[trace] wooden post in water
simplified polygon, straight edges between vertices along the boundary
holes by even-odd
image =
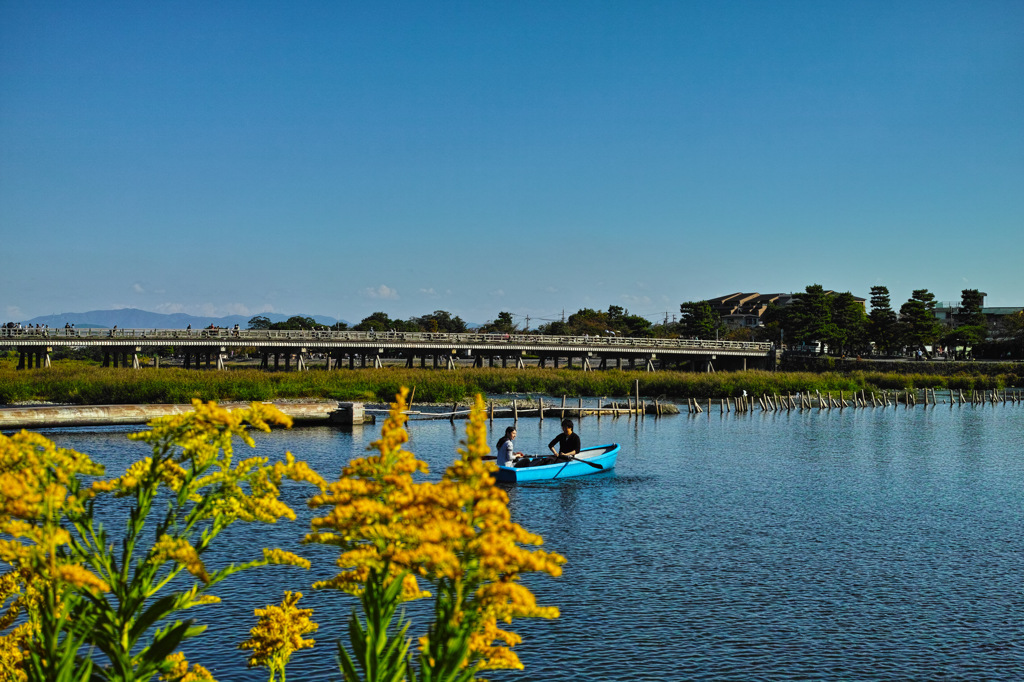
[[[582,396],[579,396],[578,401],[579,399],[578,406],[578,417],[579,421],[582,421],[583,415],[583,411]]]
[[[514,423],[518,423],[518,417],[517,400],[513,399],[512,403]]]
[[[640,402],[639,385],[639,380],[635,380],[635,393],[637,405],[638,409],[639,407]]]
[[[456,412],[457,411],[457,407],[458,403],[457,402],[453,404],[452,411],[450,417],[450,423],[454,424],[455,411]]]
[[[544,411],[543,398],[539,397],[538,401],[539,409],[539,421],[543,423],[544,417]]]
[[[494,404],[493,400],[489,402],[489,420],[491,424],[493,424],[494,414]]]
[[[561,414],[560,419],[563,420],[565,419],[565,406],[566,396],[564,395],[562,396],[561,407]]]

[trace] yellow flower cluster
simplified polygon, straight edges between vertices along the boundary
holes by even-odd
[[[533,593],[519,582],[520,575],[529,572],[544,572],[557,577],[565,560],[561,555],[527,548],[543,544],[543,539],[511,521],[507,494],[493,483],[494,465],[482,459],[488,452],[485,404],[478,394],[467,427],[467,438],[459,453],[462,457],[449,466],[438,489],[444,493],[437,499],[438,511],[448,523],[468,530],[462,533],[449,535],[445,540],[446,549],[460,560],[460,573],[447,577],[462,584],[473,596],[465,601],[463,617],[473,626],[470,642],[469,661],[479,661],[483,669],[522,668],[521,662],[510,648],[519,642],[519,636],[498,628],[497,622],[511,623],[512,619],[528,617],[558,618],[558,608],[537,606]]]
[[[193,508],[191,522],[213,521],[220,529],[236,521],[273,523],[282,518],[295,520],[295,512],[280,500],[280,484],[285,478],[312,483],[323,490],[326,482],[303,462],[296,461],[292,453],[286,453],[286,461],[269,466],[267,458],[257,456],[234,462],[233,437],[238,436],[248,445],[255,446],[249,428],[269,431],[271,424],[291,425],[292,420],[272,406],[254,402],[248,409],[227,410],[214,402],[204,403],[194,399],[192,412],[152,420],[150,431],[132,434],[128,438],[147,442],[154,447],[154,456],[133,464],[120,478],[93,486],[98,490],[111,490],[117,495],[134,495],[139,485],[165,485],[185,500],[203,506]],[[199,578],[206,574],[197,558],[181,553],[185,547],[163,547],[163,554],[152,558],[155,562],[175,558]]]
[[[334,505],[325,516],[313,520],[313,531],[305,541],[337,545],[341,551],[337,564],[343,570],[333,579],[314,584],[315,588],[335,588],[358,594],[372,570],[405,576],[405,599],[427,595],[416,585],[416,575],[452,592],[458,604],[451,620],[464,625],[462,632],[470,640],[470,656],[462,664],[478,664],[483,668],[517,668],[522,666],[510,648],[520,640],[517,635],[498,629],[498,621],[507,623],[517,617],[557,618],[557,608],[537,606],[532,593],[518,582],[521,573],[541,571],[557,577],[565,560],[559,555],[526,547],[543,541],[510,520],[505,492],[494,485],[493,465],[482,459],[489,451],[483,400],[478,395],[459,459],[449,467],[440,483],[414,482],[413,474],[427,472],[426,464],[401,448],[408,438],[405,426],[406,389],[401,389],[384,424],[381,438],[370,446],[380,454],[352,461],[345,469],[340,480],[329,485],[326,492],[309,501],[313,507]],[[428,638],[420,646],[428,663],[430,658]]]
[[[250,630],[251,638],[239,645],[239,649],[250,649],[253,653],[248,660],[249,667],[264,666],[270,669],[271,673],[270,679],[273,681],[275,672],[282,672],[294,651],[314,647],[315,640],[303,639],[303,635],[315,632],[319,626],[310,620],[312,609],[297,609],[297,601],[302,598],[302,593],[286,591],[281,606],[270,605],[262,609],[256,609],[255,614],[258,618],[258,624]]]
[[[177,652],[167,657],[166,661],[171,664],[170,670],[159,677],[162,682],[216,682],[210,671],[201,665],[195,664],[190,666],[182,652]]]
[[[271,565],[290,565],[308,569],[312,566],[310,561],[293,553],[278,549],[271,549],[263,548],[263,557],[266,564]]]
[[[22,613],[33,613],[39,602],[41,597],[33,582],[29,581],[30,574],[26,569],[10,571],[0,576],[0,633],[12,627]],[[27,659],[28,644],[34,637],[38,629],[38,624],[30,620],[16,626],[0,638],[0,682],[22,682],[28,679],[25,670]]]
[[[157,541],[151,550],[149,560],[158,565],[172,560],[185,567],[187,571],[205,583],[210,582],[210,577],[196,549],[185,539],[164,534]]]
[[[414,576],[405,571],[426,575],[424,560],[433,549],[423,533],[430,515],[430,501],[425,497],[426,485],[414,483],[412,474],[427,472],[427,466],[401,447],[409,439],[404,427],[407,390],[403,388],[383,425],[381,438],[370,445],[380,454],[354,460],[345,467],[339,480],[327,485],[325,492],[310,499],[310,507],[331,507],[327,515],[312,520],[313,532],[306,536],[305,542],[337,545],[341,552],[336,564],[343,570],[332,579],[315,583],[314,588],[332,588],[358,595],[371,571],[385,572],[392,577],[403,575],[403,600],[409,600],[429,596],[428,592],[421,590]]]
[[[103,475],[103,467],[83,454],[56,446],[53,442],[38,434],[23,431],[11,437],[0,435],[0,560],[19,568],[24,568],[46,580],[59,577],[75,586],[92,590],[107,591],[107,585],[73,559],[65,558],[59,550],[69,545],[72,537],[60,523],[67,518],[76,518],[84,514],[84,503],[94,494],[88,489],[81,489],[79,477]]]

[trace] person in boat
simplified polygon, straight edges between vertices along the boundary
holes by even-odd
[[[574,433],[574,426],[572,420],[565,419],[561,422],[562,432],[551,441],[548,446],[552,453],[553,458],[544,458],[552,463],[569,461],[571,456],[578,454],[581,450],[581,443],[579,435]],[[558,450],[554,449],[557,444]]]
[[[496,444],[498,466],[514,467],[526,462],[523,452],[514,452],[514,441],[518,432],[514,426],[510,426],[505,429],[505,434]]]

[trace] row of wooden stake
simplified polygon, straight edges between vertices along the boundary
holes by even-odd
[[[850,394],[849,399],[841,389],[837,400],[830,391],[823,395],[818,390],[815,397],[805,394],[792,395],[764,394],[756,398],[749,396],[722,399],[719,403],[720,413],[742,413],[752,411],[757,404],[763,412],[772,411],[815,409],[840,409],[862,407],[881,407],[896,406],[902,402],[907,408],[918,405],[917,391],[908,390],[901,392],[897,390],[868,394],[863,390]],[[957,403],[974,405],[1004,403],[1019,404],[1023,401],[1020,393],[994,390],[970,391],[969,396],[965,396],[962,390],[957,393],[950,390],[950,407]],[[922,393],[924,406],[941,404],[936,390],[925,388]],[[688,402],[689,414],[699,414],[705,411],[697,399],[689,398]],[[712,399],[707,399],[708,414],[712,408]]]

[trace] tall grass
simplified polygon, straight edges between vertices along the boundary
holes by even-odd
[[[642,397],[668,399],[736,397],[746,392],[752,395],[822,391],[923,388],[988,389],[1019,385],[1020,376],[939,375],[856,372],[849,373],[769,372],[756,370],[713,374],[665,371],[651,372],[610,370],[589,372],[564,369],[500,369],[496,368],[444,370],[395,368],[293,372],[268,372],[255,369],[210,370],[101,368],[93,364],[63,361],[47,369],[17,371],[10,362],[0,362],[0,404],[40,401],[74,404],[188,403],[192,399],[231,401],[263,401],[286,399],[316,399],[390,402],[402,385],[415,387],[415,402],[450,402],[466,400],[476,393],[622,397],[634,395],[637,380]]]

